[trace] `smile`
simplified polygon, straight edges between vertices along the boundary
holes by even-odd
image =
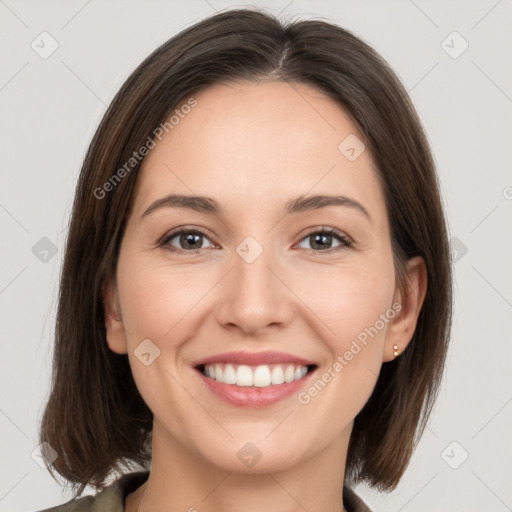
[[[267,351],[258,353],[242,352],[231,352],[216,355],[192,362],[193,368],[205,387],[206,392],[214,398],[218,398],[231,405],[257,408],[269,406],[298,393],[307,384],[318,365],[309,360],[293,355],[280,352]]]
[[[236,365],[226,363],[222,364],[212,364],[204,365],[202,370],[204,375],[219,382],[229,385],[248,387],[252,386],[261,388],[288,383],[301,379],[308,373],[308,368],[313,369],[305,365],[282,364],[250,366],[246,365]]]

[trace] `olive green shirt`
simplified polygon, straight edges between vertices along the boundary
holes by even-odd
[[[124,503],[127,495],[134,491],[146,481],[149,475],[149,471],[141,471],[124,474],[115,481],[94,496],[84,496],[55,507],[45,509],[37,512],[124,512]],[[367,505],[348,487],[344,487],[343,493],[344,505],[348,512],[371,512]]]

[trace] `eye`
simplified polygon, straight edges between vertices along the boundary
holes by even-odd
[[[199,229],[195,228],[187,229],[183,228],[172,232],[165,235],[158,245],[165,248],[171,252],[195,254],[204,249],[203,242],[209,239],[206,233]],[[340,251],[351,246],[351,242],[349,238],[341,232],[334,228],[323,227],[319,229],[316,228],[308,233],[300,242],[308,241],[312,244],[310,248],[302,247],[315,252],[330,253]],[[330,247],[337,240],[338,246]],[[174,246],[178,243],[178,247]]]
[[[208,239],[207,234],[196,228],[194,229],[182,229],[167,234],[161,241],[159,245],[164,247],[173,252],[179,252],[196,253],[203,249],[203,240]],[[175,240],[179,247],[177,248],[170,243]]]
[[[330,253],[342,250],[351,246],[351,242],[348,237],[338,230],[334,228],[323,227],[320,229],[316,228],[316,230],[310,232],[300,241],[310,241],[311,245],[311,250],[318,252]],[[333,248],[329,247],[336,240],[340,243]]]

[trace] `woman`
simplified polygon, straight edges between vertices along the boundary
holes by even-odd
[[[203,20],[164,43],[133,72],[110,105],[89,147],[77,187],[60,286],[52,389],[41,424],[40,439],[58,454],[46,463],[75,487],[74,510],[111,510],[132,512],[189,510],[364,511],[369,509],[350,487],[363,481],[385,492],[397,487],[434,404],[442,372],[450,333],[452,291],[448,238],[433,160],[421,124],[402,85],[383,59],[361,40],[340,27],[320,21],[301,21],[284,25],[270,15],[254,10],[231,10]],[[134,464],[142,466],[107,484],[108,476]],[[101,491],[94,496],[78,498],[88,484]]]

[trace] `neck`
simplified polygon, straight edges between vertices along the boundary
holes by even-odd
[[[343,512],[342,492],[347,449],[350,432],[307,460],[282,470],[247,474],[223,469],[190,452],[167,433],[155,419],[152,438],[152,463],[149,477],[145,484],[127,497],[125,505],[125,512],[218,512],[239,509],[249,512],[265,510],[279,510],[283,512]]]

